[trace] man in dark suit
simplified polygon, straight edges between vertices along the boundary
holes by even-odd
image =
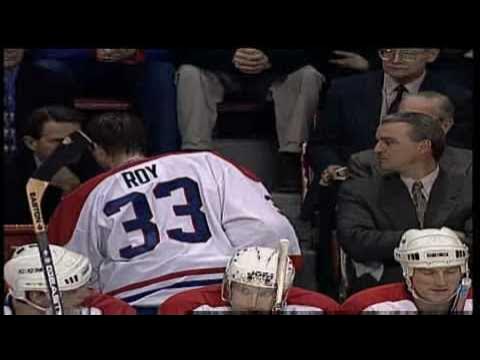
[[[437,92],[429,91],[405,96],[399,106],[399,110],[403,112],[419,112],[430,116],[439,122],[446,136],[454,124],[455,108],[453,104],[448,97]],[[472,151],[447,145],[440,160],[440,165],[446,169],[463,174],[469,174],[472,170]],[[375,154],[373,148],[353,154],[350,159],[348,165],[351,177],[361,177],[370,176],[376,174],[384,174],[376,162]]]
[[[385,117],[377,130],[375,152],[380,168],[390,174],[348,180],[341,185],[339,193],[337,219],[337,229],[338,239],[345,252],[352,260],[351,292],[355,292],[368,287],[402,280],[401,268],[393,260],[393,250],[398,244],[402,235],[406,230],[414,228],[440,228],[445,225],[456,231],[466,244],[471,246],[473,230],[472,215],[472,177],[452,172],[437,165],[445,147],[445,135],[438,122],[427,115],[416,113],[396,113]]]
[[[321,172],[328,168],[328,173],[332,174],[335,168],[345,165],[351,154],[374,147],[375,141],[375,132],[383,116],[397,111],[401,99],[408,94],[415,94],[421,91],[436,91],[448,96],[457,108],[457,122],[450,132],[447,140],[449,144],[464,147],[471,148],[472,140],[471,126],[472,116],[471,91],[449,83],[427,70],[427,64],[434,62],[438,54],[438,49],[380,49],[380,54],[383,65],[383,71],[372,72],[342,79],[333,82],[327,96],[325,108],[320,119],[318,132],[309,139],[308,154],[315,172]]]
[[[333,181],[335,170],[346,165],[350,157],[354,153],[373,148],[375,144],[375,132],[383,115],[396,111],[402,98],[408,94],[415,94],[421,91],[437,91],[448,96],[457,108],[456,123],[449,133],[448,144],[463,147],[471,147],[472,137],[472,117],[471,91],[454,85],[427,69],[427,65],[435,62],[439,49],[381,49],[378,54],[382,63],[383,71],[374,71],[359,75],[334,80],[327,94],[324,108],[320,114],[317,127],[308,141],[307,152],[307,159],[313,170],[314,176],[302,206],[301,217],[306,220],[312,220],[318,223],[321,243],[325,245],[331,237],[331,232],[335,227],[334,211],[337,197],[338,182]],[[326,256],[317,262],[324,264],[329,261],[330,249],[318,249],[317,254]],[[398,89],[398,85],[403,85],[403,89]],[[319,184],[321,179],[324,186]]]
[[[40,164],[50,157],[64,138],[80,128],[85,119],[82,113],[67,107],[57,105],[43,107],[34,111],[25,124],[22,134],[22,143],[12,162],[15,167],[15,171],[5,171],[4,204],[4,223],[11,224],[28,224],[32,222],[26,194],[26,183]],[[91,155],[87,152],[77,164],[62,168],[52,179],[50,184],[45,193],[42,203],[44,221],[48,222],[50,216],[63,195],[69,193],[84,181],[98,173],[100,169]]]

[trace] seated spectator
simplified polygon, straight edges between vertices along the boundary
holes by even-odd
[[[253,174],[210,152],[177,153],[151,158],[144,158],[145,135],[141,120],[127,112],[103,113],[92,118],[85,131],[97,145],[93,152],[99,164],[111,170],[92,179],[64,198],[50,220],[48,230],[51,243],[63,245],[88,257],[99,276],[95,286],[101,291],[120,298],[137,307],[142,314],[152,311],[156,312],[160,304],[175,293],[202,285],[220,283],[227,262],[237,248],[254,245],[275,247],[282,238],[290,239],[290,252],[296,262],[301,260],[301,252],[294,229],[286,217],[278,212],[269,193]]]
[[[282,305],[280,310],[275,309],[276,293],[278,286],[278,277],[279,251],[275,249],[262,247],[248,247],[236,251],[227,264],[222,284],[203,287],[180,293],[170,298],[162,304],[159,310],[159,314],[166,315],[208,314],[232,312],[238,314],[276,313],[285,314],[313,314],[334,313],[338,310],[339,306],[334,300],[322,294],[298,288],[292,287],[295,272],[291,259],[288,260],[282,298]]]
[[[276,127],[279,146],[279,167],[280,171],[278,191],[300,191],[300,161],[301,145],[307,138],[309,125],[313,118],[318,104],[320,91],[324,82],[324,76],[308,63],[308,58],[304,50],[239,48],[237,49],[184,49],[179,56],[180,66],[178,72],[177,93],[179,126],[182,139],[182,150],[206,150],[212,148],[212,134],[217,118],[217,104],[223,101],[227,95],[260,100],[273,99],[275,109]]]
[[[55,150],[66,136],[81,128],[85,118],[83,114],[73,109],[63,106],[52,105],[40,108],[34,111],[26,123],[22,132],[23,142],[14,158],[15,171],[5,173],[6,185],[4,190],[5,202],[4,222],[8,224],[30,224],[32,220],[28,205],[26,190],[26,184],[34,172]],[[86,153],[78,163],[61,169],[51,180],[51,186],[46,191],[42,204],[44,219],[47,223],[56,206],[60,201],[62,196],[73,190],[82,182],[99,173],[100,169],[91,154]]]
[[[438,121],[447,136],[454,123],[454,105],[446,96],[436,92],[428,91],[412,95],[406,95],[400,104],[399,110],[403,112],[416,112],[428,115]],[[469,174],[472,170],[472,162],[473,158],[471,150],[463,149],[447,145],[440,159],[440,166],[458,173]],[[382,172],[376,162],[374,150],[370,149],[352,155],[348,164],[350,175],[354,177],[370,176]]]
[[[92,271],[92,266],[86,257],[58,246],[50,245],[53,260],[64,309],[64,314],[69,315],[135,315],[135,310],[127,304],[110,296],[99,293],[87,287]],[[37,244],[29,244],[17,248],[12,257],[4,266],[5,281],[8,285],[9,291],[4,306],[4,315],[50,315],[54,314],[51,304]]]
[[[81,96],[114,98],[127,99],[133,102],[135,108],[140,110],[148,131],[148,153],[155,154],[178,150],[179,146],[179,136],[176,115],[176,93],[174,81],[175,70],[173,65],[174,57],[170,51],[161,49],[98,49],[34,49],[33,56],[37,63],[52,70],[69,75],[75,82]]]
[[[345,165],[352,154],[361,151],[372,148],[375,143],[375,132],[381,118],[388,114],[396,112],[403,97],[407,94],[415,94],[421,91],[436,91],[449,97],[457,108],[456,125],[450,130],[449,143],[453,145],[460,143],[459,147],[471,147],[471,133],[467,132],[467,128],[472,121],[471,91],[451,84],[427,70],[427,65],[434,62],[438,54],[439,49],[380,49],[379,54],[383,64],[383,71],[371,72],[361,75],[344,78],[334,82],[327,95],[325,110],[322,114],[319,131],[310,138],[307,151],[318,182],[323,171],[333,176],[335,170]]]
[[[401,280],[400,267],[393,261],[393,251],[400,241],[403,231],[414,228],[439,228],[446,226],[456,231],[467,245],[472,246],[472,177],[456,173],[438,165],[445,146],[445,137],[444,132],[437,121],[426,115],[417,113],[396,113],[385,117],[377,131],[377,141],[375,152],[380,169],[387,170],[388,174],[348,180],[342,183],[339,190],[337,220],[337,233],[339,242],[353,263],[353,273],[351,277],[351,287],[354,292],[369,287]]]
[[[13,171],[18,164],[11,164],[21,142],[21,136],[28,118],[33,111],[38,108],[43,106],[56,104],[63,105],[73,105],[73,100],[75,95],[73,83],[69,81],[67,77],[61,75],[32,64],[31,62],[24,58],[25,49],[3,49],[4,61],[3,65],[4,69],[4,157],[5,165],[13,167],[6,170],[7,172]]]
[[[328,265],[330,251],[326,248],[332,232],[336,228],[335,216],[338,188],[343,177],[337,176],[336,171],[346,165],[351,155],[358,152],[373,148],[375,144],[375,133],[383,115],[397,111],[403,97],[423,91],[436,91],[449,97],[456,108],[455,125],[449,132],[448,141],[449,145],[471,148],[472,130],[472,114],[471,91],[454,84],[429,70],[428,66],[434,62],[439,53],[439,49],[379,49],[379,57],[382,63],[383,71],[371,71],[364,74],[335,79],[327,92],[324,109],[320,113],[316,129],[309,138],[307,149],[307,159],[313,170],[313,179],[302,205],[301,218],[315,222],[319,228],[319,245],[323,248],[316,252],[319,256],[326,255],[316,263]]]
[[[399,315],[404,314],[471,314],[473,309],[471,282],[468,263],[469,252],[467,246],[462,243],[455,232],[445,227],[441,229],[408,230],[402,235],[402,239],[395,251],[395,260],[402,265],[404,281],[397,283],[380,286],[365,290],[353,295],[342,304],[342,313],[351,314],[379,314],[388,315],[395,314]]]

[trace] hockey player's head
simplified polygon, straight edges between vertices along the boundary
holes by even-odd
[[[96,160],[102,168],[112,168],[122,163],[124,159],[130,159],[131,157],[142,156],[146,148],[146,136],[143,123],[139,117],[126,111],[120,112],[107,112],[93,117],[89,122],[86,128],[86,133],[93,141],[97,145],[93,153]]]
[[[50,303],[47,286],[41,262],[38,245],[34,244],[29,244],[16,249],[11,259],[5,264],[4,269],[5,280],[9,287],[9,292],[13,298],[16,304],[15,309],[19,308],[23,310],[23,313],[36,314],[34,313],[42,314],[50,311]],[[50,245],[50,250],[52,255],[60,292],[65,309],[77,308],[85,299],[90,294],[90,290],[86,286],[92,274],[92,267],[90,262],[85,256],[55,245]]]
[[[455,296],[462,283],[469,281],[468,256],[468,247],[460,241],[456,233],[448,228],[444,227],[440,229],[407,230],[403,235],[399,245],[394,252],[395,259],[401,264],[404,276],[408,289],[416,300],[420,300],[429,304],[445,304],[450,302]]]
[[[228,262],[225,273],[222,286],[222,300],[229,302],[234,312],[240,311],[257,312],[271,312],[273,308],[276,297],[277,283],[277,272],[279,251],[275,249],[262,247],[248,247],[237,251]],[[288,291],[292,285],[295,273],[292,261],[288,259],[287,269],[282,300],[285,301]]]

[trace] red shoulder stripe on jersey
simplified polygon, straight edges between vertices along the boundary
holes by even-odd
[[[299,305],[310,306],[318,308],[329,314],[334,314],[340,312],[340,305],[336,301],[329,297],[323,294],[316,292],[296,287],[292,287],[289,292],[287,298],[287,305]]]
[[[390,301],[413,300],[404,283],[402,282],[388,284],[366,289],[352,295],[341,305],[341,312],[345,314],[359,314],[366,308],[372,305],[384,302]]]
[[[202,275],[219,273],[223,274],[225,271],[225,267],[217,267],[219,268],[214,268],[194,269],[177,272],[164,275],[151,279],[131,284],[108,292],[109,295],[113,296],[118,294],[124,292],[135,289],[144,287],[155,283],[164,281],[172,279],[179,277],[191,275]]]

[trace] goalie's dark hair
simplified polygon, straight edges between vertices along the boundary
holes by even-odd
[[[45,123],[52,121],[60,123],[73,123],[83,125],[86,120],[86,116],[78,110],[61,105],[49,105],[34,110],[28,119],[22,135],[27,135],[32,137],[35,139],[39,139],[42,135]]]
[[[110,155],[124,152],[128,154],[139,153],[144,153],[146,146],[146,136],[143,124],[139,117],[130,112],[123,111],[117,112],[106,112],[95,116],[90,119],[86,127],[86,133],[95,143],[103,148]]]

